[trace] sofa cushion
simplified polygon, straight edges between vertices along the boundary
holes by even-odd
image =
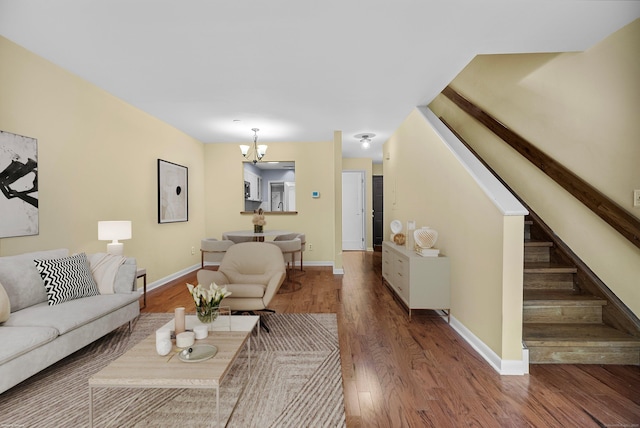
[[[43,345],[56,339],[58,335],[56,330],[52,328],[42,327],[10,327],[2,325],[0,328],[2,335],[3,346],[0,346],[0,365],[27,353]]]
[[[137,270],[137,263],[135,258],[128,258],[123,265],[121,265],[115,278],[114,289],[114,293],[130,293],[137,288],[136,280]]]
[[[94,296],[99,294],[99,290],[90,270],[86,254],[81,253],[71,256],[58,259],[36,259],[34,262],[43,280],[47,292],[47,296],[49,305],[54,305],[83,297]]]
[[[1,283],[0,284],[0,323],[7,321],[10,315],[11,310],[10,309],[10,303],[9,298],[6,292]]]
[[[14,312],[9,319],[0,329],[6,326],[15,327],[46,327],[55,329],[60,336],[103,317],[138,300],[140,295],[137,293],[117,294],[99,295],[69,301],[56,305],[50,306],[46,303],[35,305],[18,312]]]
[[[100,294],[114,294],[114,289],[115,279],[120,267],[127,259],[123,256],[106,253],[95,253],[95,254],[86,255],[89,262],[89,267],[98,287]]]
[[[68,249],[58,249],[56,250],[41,251],[12,256],[0,257],[0,281],[3,285],[9,298],[12,312],[15,312],[38,303],[47,302],[47,294],[41,277],[34,264],[34,259],[48,259],[64,257],[68,255]]]

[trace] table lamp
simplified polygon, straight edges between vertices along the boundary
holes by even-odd
[[[123,244],[117,241],[120,240],[131,239],[132,233],[131,221],[98,221],[98,240],[111,240],[112,242],[107,245],[107,253],[115,255],[123,255]]]

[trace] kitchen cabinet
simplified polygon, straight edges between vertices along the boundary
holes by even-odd
[[[417,254],[413,251],[389,241],[383,241],[382,252],[382,276],[384,281],[408,311],[410,320],[412,309],[422,309],[443,310],[449,320],[450,308],[450,262],[448,257],[441,255],[437,257],[424,257]]]

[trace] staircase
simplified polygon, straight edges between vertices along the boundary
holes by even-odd
[[[544,232],[529,218],[525,222],[524,263],[523,338],[528,349],[530,363],[581,364],[615,364],[640,365],[640,338],[624,331],[603,323],[603,310],[610,302],[605,298],[596,296],[581,289],[577,267],[568,262],[551,240],[547,240]]]

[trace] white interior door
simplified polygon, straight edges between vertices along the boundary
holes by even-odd
[[[364,171],[344,171],[342,174],[342,235],[343,239],[342,246],[342,250],[365,250],[365,224]]]

